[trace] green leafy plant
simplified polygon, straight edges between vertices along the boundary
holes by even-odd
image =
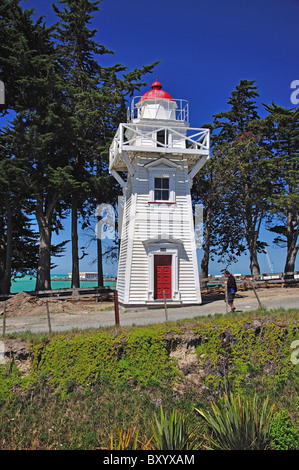
[[[111,432],[110,445],[110,450],[135,450],[139,449],[148,451],[152,437],[144,444],[141,444],[138,439],[138,434],[139,434],[138,430],[129,428],[126,432],[118,427],[117,430],[117,435],[115,438]]]
[[[231,392],[229,396],[225,396],[222,407],[212,402],[212,413],[196,409],[200,416],[204,418],[209,430],[208,436],[206,437],[210,448],[216,448],[224,450],[264,450],[269,447],[271,419],[273,412],[273,406],[269,407],[268,400],[268,396],[259,407],[256,393],[251,401],[239,395],[234,396]]]
[[[144,387],[151,386],[161,386],[163,383],[168,385],[173,383],[178,374],[175,360],[171,358],[167,350],[165,342],[165,335],[168,329],[163,327],[155,327],[137,328],[129,332],[126,336],[122,358],[118,363],[120,374],[124,379],[138,384]]]
[[[152,425],[153,433],[153,443],[156,450],[196,450],[199,446],[195,432],[196,429],[194,425],[184,413],[180,413],[176,410],[173,410],[170,414],[164,413],[162,406],[161,405],[159,418],[155,413],[155,421]]]
[[[290,346],[299,325],[295,314],[292,318],[291,311],[287,321],[283,313],[273,316],[268,313],[266,319],[260,311],[258,319],[247,315],[241,315],[233,320],[229,317],[224,317],[212,319],[204,324],[202,321],[194,331],[200,335],[201,341],[197,349],[198,357],[203,357],[202,364],[206,372],[204,380],[206,386],[214,390],[220,390],[226,393],[233,391],[242,395],[245,389],[253,393],[257,389],[262,390],[265,395],[272,393],[273,397],[292,381],[293,384],[296,379],[296,367],[290,360]]]
[[[288,412],[284,410],[276,413],[273,416],[270,433],[271,437],[271,449],[276,450],[299,450],[299,438],[298,431],[295,427]]]

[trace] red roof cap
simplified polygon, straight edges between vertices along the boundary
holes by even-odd
[[[151,88],[152,86],[152,89],[156,88],[157,89],[162,89],[162,86],[160,82],[156,81],[152,84]]]
[[[163,99],[173,100],[172,96],[163,90],[162,91],[162,86],[160,82],[156,81],[152,84],[152,89],[145,93],[142,97],[140,101],[146,100],[149,99],[154,99],[158,98]]]

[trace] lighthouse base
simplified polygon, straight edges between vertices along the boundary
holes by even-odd
[[[137,304],[125,304],[119,303],[119,309],[121,313],[127,312],[140,311],[140,313],[144,313],[153,310],[161,310],[165,309],[165,305],[164,301],[158,301],[141,303]],[[174,301],[168,300],[170,301],[166,301],[166,305],[167,309],[173,309],[171,308],[180,309],[187,307],[198,306],[202,304],[202,302],[194,303],[184,303],[179,301]]]

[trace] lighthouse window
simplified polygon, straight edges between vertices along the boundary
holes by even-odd
[[[157,132],[157,142],[158,146],[163,146],[167,143],[168,135],[168,131],[166,130],[161,130]]]
[[[163,178],[155,177],[155,184],[154,191],[155,201],[168,201],[169,199],[170,192],[169,191],[169,178]]]

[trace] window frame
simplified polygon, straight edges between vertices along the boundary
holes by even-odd
[[[149,169],[149,203],[164,204],[176,204],[176,196],[175,192],[176,182],[176,169],[170,168],[157,168],[153,167]],[[160,199],[156,199],[155,194],[155,178],[168,179],[169,181],[169,189],[168,187],[169,194],[169,198],[166,200]]]
[[[156,132],[156,138],[157,146],[160,147],[167,147],[168,145],[168,135],[169,137],[168,129],[162,129]]]
[[[169,176],[165,177],[166,176],[162,177],[157,175],[158,176],[154,176],[154,201],[157,202],[169,202],[170,198],[170,180]],[[163,186],[163,182],[167,182],[167,187]],[[157,197],[157,196],[158,191],[159,192],[161,197]],[[160,186],[156,183],[160,180]],[[167,195],[167,198],[164,198],[163,195]]]

